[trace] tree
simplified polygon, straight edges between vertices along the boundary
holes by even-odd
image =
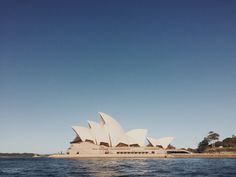
[[[219,140],[219,136],[221,136],[219,134],[214,132],[215,131],[211,131],[207,134],[209,135],[205,138],[207,139],[209,144],[210,144],[212,143],[212,147],[214,145],[215,147],[215,142]]]
[[[218,147],[223,146],[223,143],[220,141],[216,141],[215,143],[215,147]]]
[[[236,137],[230,138],[231,137],[227,138],[226,138],[222,141],[223,147],[236,147]]]
[[[209,142],[207,138],[205,137],[198,145],[197,151],[200,153],[205,151],[209,144]]]

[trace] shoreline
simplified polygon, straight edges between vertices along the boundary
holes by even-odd
[[[172,158],[236,158],[236,153],[228,154],[217,154],[201,153],[197,154],[193,153],[194,154],[176,154],[172,155],[175,156]]]
[[[49,158],[62,158],[67,159],[71,158],[72,159],[104,159],[108,158],[108,159],[112,158],[123,159],[131,158],[129,159],[152,159],[175,158],[216,158],[220,159],[227,158],[236,158],[236,154],[216,154],[203,153],[199,154],[170,154],[152,155],[135,155],[137,156],[131,155],[118,155],[114,154],[106,155],[74,155],[58,154],[50,155]]]

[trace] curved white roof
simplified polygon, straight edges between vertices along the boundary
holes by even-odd
[[[136,140],[128,135],[126,134],[122,134],[118,139],[118,141],[116,145],[114,146],[116,146],[120,143],[126,144],[129,145],[134,144],[138,144]]]
[[[104,113],[100,112],[99,115],[100,113],[101,120],[104,127],[108,133],[109,134],[110,142],[109,144],[112,146],[116,146],[119,142],[119,138],[123,136],[124,134],[124,132],[122,128],[118,122],[110,116]]]
[[[147,132],[147,130],[145,129],[134,129],[129,131],[125,134],[131,137],[136,143],[133,144],[138,144],[140,146],[144,146],[146,138]]]
[[[100,145],[101,141],[102,142],[110,144],[109,141],[108,133],[107,132],[103,126],[96,122],[92,121],[88,121],[88,123],[91,129],[91,131],[95,138],[96,142],[96,144]]]
[[[145,143],[146,138],[147,138],[148,142],[154,146],[160,145],[161,146],[165,149],[167,148],[170,143],[173,139],[173,137],[166,137],[158,139],[150,138],[151,137],[146,137],[147,134],[147,130],[145,129],[135,129],[131,130],[126,133],[124,131],[119,123],[114,119],[110,116],[104,113],[100,112],[99,114],[100,116],[100,120],[101,120],[100,124],[93,121],[88,121],[89,128],[78,126],[74,126],[72,127],[73,129],[81,140],[84,141],[88,140],[92,141],[96,144],[100,145],[102,143],[106,143],[110,146],[114,147],[121,143],[129,145],[132,145],[137,144],[142,147]]]
[[[95,139],[90,129],[85,127],[77,126],[73,126],[72,128],[80,138],[82,141],[89,140],[93,141],[94,143],[95,141]]]
[[[161,145],[165,150],[174,138],[172,137],[164,137],[159,139],[155,139],[153,138],[147,137],[147,139],[151,145],[152,144],[154,146]]]

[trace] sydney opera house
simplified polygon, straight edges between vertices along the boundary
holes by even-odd
[[[167,154],[167,150],[169,145],[173,139],[173,137],[165,137],[158,139],[150,137],[147,137],[147,129],[135,129],[125,132],[119,123],[115,119],[108,115],[104,113],[99,113],[100,119],[99,123],[92,121],[88,121],[88,127],[74,126],[72,127],[76,134],[75,139],[71,142],[70,146],[67,151],[66,156],[87,157],[144,157],[149,157],[162,156]]]

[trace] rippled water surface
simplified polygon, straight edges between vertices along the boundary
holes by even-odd
[[[41,176],[67,176],[71,177],[76,176],[209,176],[236,177],[236,159],[128,159],[89,159],[85,160],[73,159],[61,159],[39,158],[0,158],[0,176],[22,176],[26,177]]]

